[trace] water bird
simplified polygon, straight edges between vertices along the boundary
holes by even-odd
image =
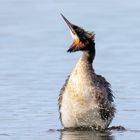
[[[61,122],[65,129],[66,128],[89,128],[98,130],[102,130],[108,128],[111,122],[114,117],[116,108],[115,107],[114,102],[114,98],[110,83],[106,80],[103,76],[96,74],[92,64],[95,57],[95,34],[91,32],[89,32],[67,20],[66,16],[65,18],[61,13],[61,15],[68,26],[73,39],[73,43],[67,51],[71,53],[74,52],[78,51],[82,51],[82,56],[81,56],[72,72],[68,77],[65,82],[65,83],[61,89],[58,100],[60,117]]]

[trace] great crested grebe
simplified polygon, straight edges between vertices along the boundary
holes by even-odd
[[[62,124],[65,128],[85,128],[104,129],[108,128],[108,127],[112,120],[114,116],[115,112],[114,101],[114,97],[111,90],[109,82],[107,82],[105,78],[100,75],[96,74],[92,65],[95,55],[95,35],[92,33],[86,31],[82,28],[69,22],[65,17],[61,14],[63,18],[69,27],[73,39],[73,43],[69,49],[68,48],[68,52],[71,52],[82,51],[83,53],[76,66],[68,77],[65,83],[60,92],[59,99],[59,107],[60,117]]]

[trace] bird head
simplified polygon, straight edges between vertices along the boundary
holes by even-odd
[[[72,45],[70,47],[67,51],[69,52],[73,52],[81,50],[81,51],[88,50],[92,50],[95,45],[94,40],[95,36],[96,35],[90,32],[85,31],[84,29],[78,26],[73,24],[66,19],[66,17],[64,17],[61,13],[61,15],[67,24],[70,30],[71,36],[72,34],[73,41]]]

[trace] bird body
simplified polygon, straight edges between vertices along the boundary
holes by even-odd
[[[74,39],[74,41],[72,45],[68,51],[72,52],[75,51],[80,50],[84,51],[76,66],[73,70],[70,76],[69,76],[61,90],[59,97],[59,106],[60,118],[62,123],[65,128],[77,128],[82,127],[100,129],[98,128],[104,129],[108,127],[114,116],[115,110],[115,108],[113,102],[113,96],[112,92],[110,88],[110,84],[106,81],[106,79],[101,76],[96,74],[93,68],[92,63],[95,56],[95,44],[93,39],[93,35],[91,39],[91,35],[89,32],[89,36],[91,40],[86,41],[86,39],[81,41],[81,40],[77,34],[76,41]],[[81,31],[85,31],[81,28],[77,28],[83,30]],[[63,18],[66,20],[65,16]],[[77,41],[79,38],[79,42]],[[72,30],[71,33],[73,33]],[[90,42],[89,44],[87,43]]]

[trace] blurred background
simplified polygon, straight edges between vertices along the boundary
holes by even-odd
[[[140,96],[139,92],[140,74],[140,4],[139,0],[105,0],[85,0],[87,1],[73,0],[69,1],[61,0],[0,0],[0,139],[6,140],[10,139],[11,140],[27,139],[34,140],[57,140],[61,139],[66,140],[72,139],[76,140],[95,139],[104,140],[131,139],[132,137],[136,140],[140,139],[140,125],[139,121],[140,115]],[[62,128],[59,119],[57,100],[58,98],[59,92],[66,78],[70,74],[81,54],[80,52],[68,54],[66,51],[72,43],[72,40],[67,26],[60,15],[62,13],[72,22],[84,28],[89,31],[94,31],[96,35],[96,57],[93,65],[97,73],[103,75],[111,84],[116,98],[115,102],[117,109],[116,117],[115,118],[111,125],[121,125],[129,129],[125,132],[113,132],[106,135],[83,133],[70,132],[62,133],[56,131],[52,132],[48,131],[50,129],[54,129],[54,130]]]

